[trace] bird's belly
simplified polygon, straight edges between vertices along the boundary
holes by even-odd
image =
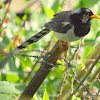
[[[58,39],[63,41],[70,42],[76,41],[82,38],[83,37],[79,37],[74,34],[74,28],[70,29],[72,30],[67,31],[67,33],[57,33],[56,31],[55,35]]]

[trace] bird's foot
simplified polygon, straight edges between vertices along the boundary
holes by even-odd
[[[67,51],[69,46],[69,43],[67,42],[62,42],[60,39],[59,42],[59,49],[61,52],[64,48],[64,51]]]
[[[69,47],[71,45],[70,42],[63,42],[59,40],[59,50],[62,51],[63,50],[63,51],[66,51],[64,53],[65,58],[68,58],[69,57],[69,53],[68,52]],[[64,50],[63,49],[64,49]],[[67,52],[66,52],[67,51]]]

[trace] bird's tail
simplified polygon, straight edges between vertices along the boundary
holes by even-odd
[[[4,58],[0,64],[0,71],[8,61],[13,57],[13,53],[11,51],[10,54],[9,52],[5,58]]]
[[[7,54],[7,55],[2,61],[0,64],[0,70],[4,67],[7,62],[11,59],[12,56],[13,58],[13,55],[18,53],[19,52],[23,49],[36,42],[44,36],[50,32],[51,31],[47,28],[44,29],[38,33],[31,37],[31,38],[24,42],[20,45],[14,49],[14,50]]]

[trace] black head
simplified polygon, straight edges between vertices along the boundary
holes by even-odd
[[[80,8],[74,11],[72,11],[72,13],[69,18],[70,18],[71,22],[74,23],[72,22],[78,23],[76,22],[83,24],[81,23],[85,24],[89,23],[91,19],[91,16],[94,15],[92,11],[90,9],[86,8]]]
[[[71,16],[70,14],[69,19],[72,24],[73,26],[74,24],[74,31],[76,36],[81,37],[86,35],[86,33],[87,35],[90,30],[91,23],[90,20],[94,18],[96,19],[100,19],[100,17],[94,14],[93,13],[90,9],[86,8],[80,8],[76,10],[71,12]]]
[[[74,26],[74,31],[76,36],[81,37],[86,35],[86,33],[87,35],[90,30],[90,28],[91,22],[90,24],[91,16],[94,15],[92,11],[90,9],[86,8],[80,8],[74,11],[72,11],[72,13],[69,17],[70,21]]]
[[[80,8],[80,12],[78,12],[82,15],[85,15],[90,17],[94,14],[93,13],[90,9],[86,8]]]

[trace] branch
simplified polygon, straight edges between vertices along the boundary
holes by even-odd
[[[49,64],[45,62],[43,62],[43,65],[41,65],[40,69],[39,69],[28,85],[20,97],[19,100],[30,100],[38,89],[42,83],[49,73],[51,69],[52,67],[54,67]],[[47,59],[47,60],[49,63],[56,64],[56,62],[63,52],[64,52],[66,48],[64,45],[63,48],[64,48],[63,51],[61,51],[59,50],[58,41],[51,51],[48,58]]]
[[[3,22],[6,17],[7,13],[9,12],[10,6],[12,0],[9,0],[9,3],[6,11],[4,16],[0,25],[0,29],[2,26]]]
[[[99,73],[100,69],[100,67],[99,67],[92,76],[89,80],[86,85],[87,87],[91,82],[92,84],[92,82],[96,77]],[[80,97],[83,91],[83,90],[82,88],[77,96]]]
[[[100,41],[96,46],[94,52],[87,58],[89,59],[96,59],[98,54],[100,54]],[[67,96],[71,88],[71,84],[69,84],[68,84],[66,89],[65,87],[65,90],[60,97],[60,100],[65,100],[66,96],[66,94]],[[80,80],[82,76],[86,73],[85,70],[82,70],[80,68],[76,73],[78,78],[79,76]],[[94,62],[92,61],[86,61],[85,64],[87,71],[89,67],[89,66]],[[74,84],[76,84],[76,81],[74,81]],[[97,60],[93,60],[95,61]]]
[[[99,60],[100,58],[100,53],[96,60],[92,65],[85,76],[82,80],[80,84],[79,84],[73,93],[69,96],[67,100],[70,100],[74,93],[75,94],[79,89],[79,88],[82,84],[81,83],[83,83],[89,75],[96,64]],[[92,97],[93,97],[90,93],[89,95]],[[77,77],[76,76],[76,78],[77,78]]]

